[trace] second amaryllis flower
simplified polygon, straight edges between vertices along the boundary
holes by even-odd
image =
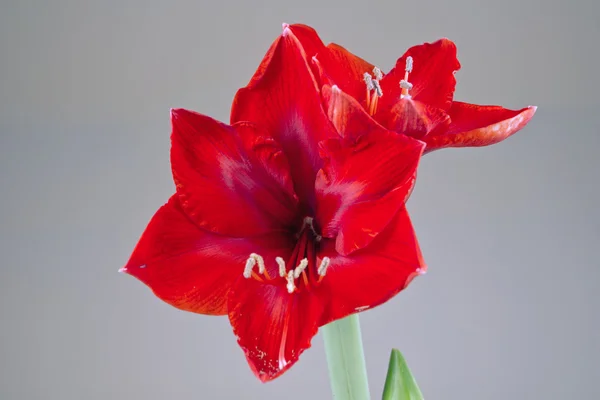
[[[423,142],[391,132],[373,121],[360,104],[334,85],[323,90],[330,104],[344,107],[346,119],[331,121],[327,116],[335,110],[323,108],[317,83],[307,63],[305,50],[290,28],[284,25],[283,35],[274,42],[248,86],[240,90],[234,102],[231,126],[190,111],[173,109],[171,161],[176,192],[151,220],[123,271],[129,273],[148,285],[159,298],[180,309],[203,314],[227,315],[252,370],[263,382],[273,379],[293,365],[322,325],[385,302],[401,290],[425,268],[412,226],[404,204],[414,185],[417,165],[424,149]]]
[[[478,105],[453,100],[456,82],[454,74],[461,68],[457,56],[457,48],[453,42],[445,38],[434,42],[411,47],[397,61],[395,66],[387,73],[336,44],[324,45],[315,30],[305,25],[296,24],[289,27],[300,40],[306,51],[316,75],[322,85],[335,85],[358,101],[374,119],[390,130],[419,139],[427,144],[426,152],[448,147],[465,147],[486,146],[500,142],[522,129],[534,115],[537,107],[531,106],[516,110],[510,110],[500,106]],[[340,110],[335,117],[344,114]]]

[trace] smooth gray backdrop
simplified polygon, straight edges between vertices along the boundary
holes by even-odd
[[[124,264],[150,217],[174,190],[169,165],[169,107],[189,107],[227,122],[230,102],[237,88],[245,85],[284,22],[304,22],[317,28],[324,40],[338,42],[386,70],[411,45],[447,36],[457,43],[463,68],[458,74],[457,99],[515,107],[539,105],[538,114],[525,130],[499,145],[481,149],[445,150],[425,156],[409,207],[430,270],[395,299],[361,316],[373,399],[380,397],[391,347],[402,349],[427,399],[600,399],[599,293],[600,271],[599,172],[598,72],[599,6],[592,1],[522,0],[387,1],[383,2],[306,0],[290,1],[2,1],[0,6],[0,400],[193,399],[328,399],[330,394],[322,340],[319,335],[292,371],[264,386],[251,373],[225,319],[179,312],[156,299],[140,282],[116,272]]]

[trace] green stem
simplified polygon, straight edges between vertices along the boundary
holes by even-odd
[[[332,391],[334,400],[370,400],[366,368],[358,314],[354,314],[343,319],[332,322],[322,328],[323,335]]]

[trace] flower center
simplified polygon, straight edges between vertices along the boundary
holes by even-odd
[[[413,85],[408,81],[409,73],[412,72],[413,66],[413,58],[409,55],[406,59],[405,64],[405,73],[404,77],[400,82],[400,86],[402,89],[401,94],[401,98],[405,98],[410,99],[411,97],[408,90],[412,89]]]
[[[317,231],[314,226],[312,217],[305,217],[301,228],[296,235],[297,241],[296,245],[290,257],[286,261],[281,257],[276,257],[275,262],[277,263],[279,279],[284,278],[288,293],[292,293],[304,289],[308,290],[321,282],[325,275],[330,262],[329,257],[324,257],[318,261],[317,257],[317,253],[322,236]],[[262,282],[277,279],[270,276],[262,256],[252,252],[247,260],[243,274],[245,278],[253,278]],[[256,267],[259,272],[254,272]]]
[[[382,96],[383,94],[379,81],[384,77],[381,71],[378,67],[374,67],[373,71],[373,76],[366,71],[363,76],[366,86],[366,108],[370,115],[374,115],[376,111],[378,102],[378,98]]]

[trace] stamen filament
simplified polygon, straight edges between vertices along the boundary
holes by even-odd
[[[378,97],[377,96],[373,96],[373,98],[369,107],[369,115],[374,115],[377,108],[378,101]]]
[[[302,271],[302,273],[301,275],[304,283],[307,289],[309,288],[309,283],[308,276],[306,272],[307,271]]]
[[[264,282],[264,281],[256,272],[252,271],[251,276],[251,277],[260,282]]]
[[[272,279],[266,268],[265,269],[263,272],[263,274],[267,280],[270,280],[268,281],[272,280]]]

